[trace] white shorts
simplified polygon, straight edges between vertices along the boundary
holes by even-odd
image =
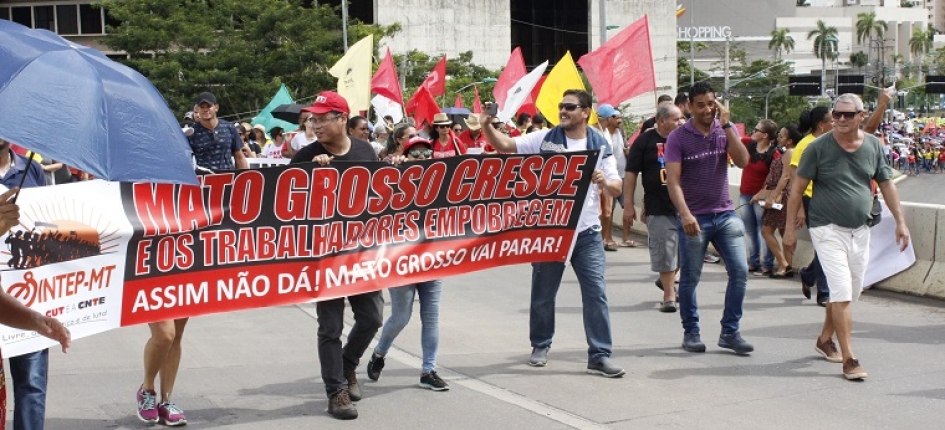
[[[858,300],[863,287],[864,276],[869,258],[869,251],[870,229],[865,225],[855,229],[830,224],[825,226],[816,227],[809,230],[813,245],[817,253],[829,287],[829,302],[850,302]]]

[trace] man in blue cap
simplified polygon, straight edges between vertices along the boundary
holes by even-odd
[[[615,158],[617,170],[622,183],[625,175],[626,159],[628,149],[622,128],[622,114],[610,104],[602,104],[597,107],[598,121],[598,130],[610,144]],[[613,237],[613,211],[618,202],[624,208],[624,198],[622,193],[615,197],[610,197],[607,193],[601,192],[601,211],[602,237],[604,241],[605,251],[615,251],[619,248]],[[629,225],[624,222],[622,232],[622,240],[619,246],[630,247],[635,247],[636,243],[630,239],[630,232]]]

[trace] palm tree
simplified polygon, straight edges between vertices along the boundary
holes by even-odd
[[[823,92],[825,88],[826,60],[828,56],[833,59],[836,55],[837,49],[837,41],[838,29],[832,26],[828,27],[823,20],[818,20],[816,29],[810,31],[807,36],[807,40],[814,39],[813,44],[815,57],[822,59],[821,87]]]
[[[776,50],[776,58],[780,60],[782,50],[786,53],[790,53],[794,48],[794,40],[792,36],[790,36],[790,30],[786,28],[781,29],[776,29],[771,31],[771,39],[767,48]]]
[[[921,65],[925,55],[933,49],[933,44],[934,32],[926,31],[919,29],[913,32],[913,34],[909,41],[909,48],[911,53],[919,57],[919,59],[916,63],[921,71]]]
[[[850,55],[850,62],[852,66],[860,70],[868,64],[868,58],[867,54],[862,51],[857,52]]]
[[[882,38],[888,29],[886,21],[876,19],[876,13],[875,12],[863,13],[857,14],[857,20],[855,26],[858,44],[862,44],[865,38],[869,43],[874,37]]]

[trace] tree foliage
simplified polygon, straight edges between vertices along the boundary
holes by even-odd
[[[776,59],[782,59],[782,51],[785,53],[790,53],[795,47],[794,39],[790,34],[790,29],[783,28],[781,29],[776,29],[771,31],[771,40],[769,41],[768,48],[776,51]]]
[[[326,72],[343,54],[340,13],[327,5],[305,6],[301,0],[194,0],[176,1],[154,0],[103,0],[103,7],[122,24],[110,28],[104,42],[112,49],[128,53],[126,64],[142,73],[161,91],[171,108],[179,114],[191,109],[197,93],[208,90],[214,92],[221,107],[221,115],[245,113],[247,117],[262,108],[284,82],[296,99],[308,98],[323,90],[336,88],[336,80]],[[349,24],[349,39],[352,43],[369,34],[375,34],[375,43],[383,36],[398,31],[397,27],[366,26],[355,22]]]
[[[498,78],[500,71],[493,71],[474,63],[474,54],[471,50],[459,54],[457,58],[447,58],[447,67],[446,94],[436,99],[441,107],[453,106],[454,101],[458,90],[470,84],[481,82],[487,78]],[[405,103],[434,68],[441,59],[443,55],[430,55],[416,50],[412,50],[403,55],[394,55],[394,59],[399,68],[398,73],[406,84],[404,91]],[[484,83],[478,85],[481,102],[491,101],[494,83]],[[471,109],[475,94],[471,86],[460,92],[465,107]]]
[[[888,25],[886,21],[875,19],[877,18],[876,11],[866,13],[858,13],[855,25],[855,30],[858,43],[862,44],[864,39],[869,42],[875,37],[882,39],[888,29]]]

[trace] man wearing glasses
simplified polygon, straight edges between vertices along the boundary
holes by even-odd
[[[793,251],[796,245],[796,229],[804,224],[803,212],[799,212],[804,191],[812,181],[816,190],[810,199],[808,214],[810,236],[827,280],[829,295],[824,324],[814,349],[830,362],[841,363],[844,376],[851,380],[864,379],[867,375],[852,350],[852,303],[859,298],[869,256],[870,230],[868,224],[873,201],[870,179],[877,182],[887,206],[895,219],[897,241],[902,252],[909,244],[909,233],[900,205],[897,188],[891,180],[892,172],[884,156],[882,143],[870,133],[859,129],[865,115],[862,99],[853,94],[843,94],[837,98],[832,113],[834,121],[833,129],[811,143],[806,149],[796,171],[788,206],[786,230],[783,237],[784,247]],[[841,354],[837,356],[832,337],[832,332],[836,332]]]
[[[512,138],[497,130],[487,109],[480,117],[480,123],[489,125],[484,127],[487,139],[499,152],[528,154],[545,153],[562,153],[592,149],[604,150],[604,157],[593,174],[592,181],[595,186],[588,190],[587,201],[578,224],[576,241],[570,261],[579,282],[582,296],[585,331],[588,345],[588,359],[587,372],[613,378],[622,376],[625,371],[611,362],[612,336],[604,274],[605,260],[599,215],[600,191],[604,190],[611,196],[619,195],[623,190],[613,154],[607,141],[603,136],[588,129],[587,122],[590,115],[591,97],[586,91],[573,89],[564,92],[563,100],[559,105],[559,125],[551,129],[538,131]],[[565,267],[563,262],[533,263],[530,315],[530,340],[533,348],[529,364],[536,367],[545,367],[555,328],[555,300]]]
[[[330,401],[328,411],[336,419],[356,419],[359,413],[352,402],[362,399],[361,389],[356,376],[356,369],[361,358],[381,326],[383,301],[381,291],[377,291],[346,297],[354,312],[355,323],[348,335],[344,348],[340,340],[344,324],[345,298],[316,302],[318,328],[318,351],[322,378]],[[337,93],[325,91],[319,94],[312,106],[302,110],[312,114],[307,123],[312,127],[318,140],[298,151],[289,164],[312,162],[324,166],[334,161],[378,161],[372,146],[366,141],[347,135],[346,125],[350,111],[347,101]]]
[[[188,137],[198,166],[215,171],[220,170],[247,169],[249,164],[241,150],[244,145],[235,124],[217,118],[218,105],[215,96],[209,92],[204,92],[198,96],[195,113],[199,120],[194,126],[194,133]]]

